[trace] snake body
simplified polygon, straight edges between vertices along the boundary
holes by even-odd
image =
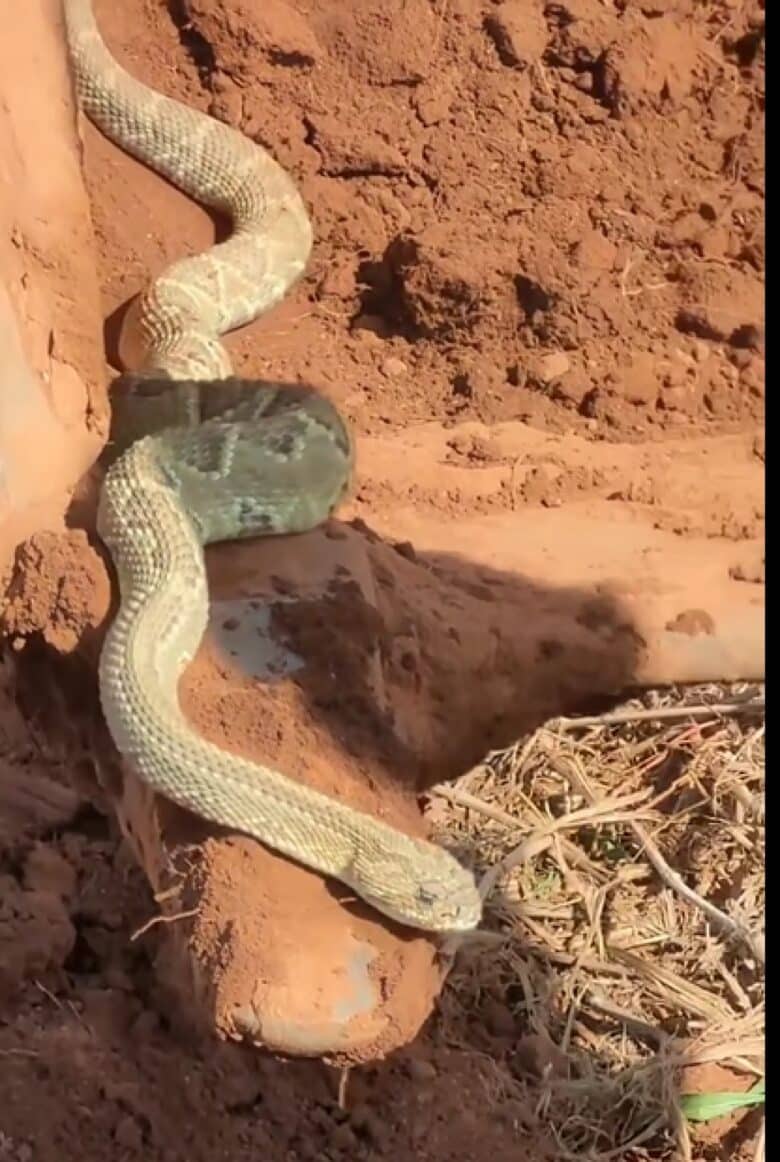
[[[349,434],[336,409],[314,391],[235,379],[220,335],[268,310],[304,272],[311,246],[312,230],[304,204],[290,177],[262,148],[226,125],[147,88],[119,66],[103,42],[89,0],[64,0],[67,37],[80,108],[107,137],[194,198],[232,219],[232,236],[204,253],[175,262],[145,291],[135,316],[143,353],[139,368],[124,378],[113,405],[114,459],[102,483],[97,531],[109,551],[119,580],[120,602],[100,657],[99,679],[102,710],[116,745],[136,773],[152,790],[207,820],[244,833],[321,874],[336,878],[381,912],[405,925],[440,933],[467,931],[479,923],[482,904],[472,875],[445,849],[408,835],[276,771],[228,753],[198,736],[181,711],[176,687],[206,632],[209,604],[203,545],[220,540],[309,531],[329,516],[348,487],[354,458]]]

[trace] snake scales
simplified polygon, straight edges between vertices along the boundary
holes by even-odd
[[[197,736],[178,703],[177,684],[206,631],[209,604],[203,545],[224,539],[303,532],[326,520],[349,486],[353,457],[349,433],[335,409],[315,392],[235,379],[220,334],[255,318],[280,300],[305,269],[311,246],[311,224],[293,181],[264,150],[235,130],[141,85],[115,62],[101,38],[89,0],[63,0],[67,37],[80,107],[106,136],[196,199],[232,219],[231,237],[204,253],[172,264],[140,298],[135,318],[144,353],[137,372],[121,377],[113,409],[114,459],[102,484],[97,528],[112,557],[119,581],[120,605],[101,654],[99,678],[103,713],[118,749],[152,790],[209,821],[243,832],[320,873],[336,878],[381,912],[401,923],[434,932],[466,931],[478,924],[482,906],[473,878],[447,851],[401,832],[277,772],[228,753]]]

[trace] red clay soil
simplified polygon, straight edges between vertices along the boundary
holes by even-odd
[[[142,80],[235,125],[269,148],[298,181],[314,220],[316,243],[310,273],[278,311],[227,339],[239,374],[319,385],[341,406],[358,435],[358,482],[342,520],[293,544],[220,546],[208,554],[215,608],[209,639],[182,684],[186,710],[204,735],[418,832],[422,827],[415,794],[556,714],[636,684],[756,676],[762,665],[764,298],[763,184],[764,8],[762,0],[561,0],[342,0],[100,0],[95,7],[111,49]],[[96,786],[95,661],[111,599],[109,576],[93,534],[97,474],[84,475],[106,433],[107,398],[124,304],[173,258],[208,247],[215,235],[210,216],[85,127],[83,161],[97,247],[93,257],[77,167],[66,158],[58,196],[34,177],[53,155],[50,109],[74,158],[73,131],[62,95],[34,99],[13,51],[4,84],[13,129],[0,140],[15,196],[0,202],[1,272],[46,406],[25,416],[28,455],[9,461],[10,498],[0,564],[8,572],[0,743],[0,1085],[0,1162],[47,1162],[77,1152],[84,1160],[423,1159],[440,1162],[549,1156],[525,1109],[495,1090],[491,1057],[513,1070],[523,1011],[490,998],[455,1031],[434,1014],[412,1047],[351,1072],[341,1104],[338,1073],[315,1062],[280,1062],[229,1042],[196,1039],[165,976],[160,924],[131,940],[156,909]],[[243,981],[282,979],[300,948],[302,973],[289,984],[297,1004],[321,987],[311,967],[327,963],[344,911],[319,880],[242,841],[218,842],[203,859],[219,890],[204,903],[191,935],[215,977],[214,1021],[227,1037]],[[354,1056],[370,1058],[414,1038],[440,986],[428,942],[388,931],[357,911],[354,931],[372,946],[388,1007]],[[259,684],[258,629],[270,596],[276,637],[306,664],[271,687]],[[65,69],[54,17],[18,13],[19,62],[34,42],[42,77]],[[95,358],[103,318],[109,369]],[[737,1157],[714,1139],[703,1158]],[[225,936],[226,918],[244,915],[243,931]],[[0,401],[0,436],[15,430]]]

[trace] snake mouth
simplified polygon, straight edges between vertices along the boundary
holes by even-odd
[[[464,933],[471,931],[479,925],[482,917],[482,900],[476,885],[469,872],[455,861],[455,868],[462,882],[458,887],[457,893],[445,885],[421,882],[416,889],[416,899],[424,918],[420,925],[443,934]],[[453,899],[456,895],[461,898]]]

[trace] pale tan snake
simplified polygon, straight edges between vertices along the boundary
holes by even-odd
[[[80,105],[88,117],[114,142],[201,202],[231,217],[234,231],[226,242],[170,266],[141,297],[136,323],[144,346],[142,363],[115,398],[113,424],[118,455],[104,477],[97,529],[114,562],[120,586],[120,608],[109,630],[100,661],[100,699],[113,740],[139,777],[158,793],[207,820],[251,835],[271,848],[345,884],[376,909],[402,923],[434,932],[465,932],[479,923],[482,904],[472,875],[445,849],[415,838],[270,769],[228,753],[198,736],[180,709],[176,686],[207,628],[209,602],[202,545],[221,540],[310,530],[328,517],[345,492],[352,470],[352,445],[346,426],[332,405],[314,392],[234,379],[221,334],[260,315],[281,299],[305,268],[312,244],[307,211],[291,179],[264,150],[236,131],[137,82],[113,60],[101,38],[88,0],[64,0],[67,36]]]

